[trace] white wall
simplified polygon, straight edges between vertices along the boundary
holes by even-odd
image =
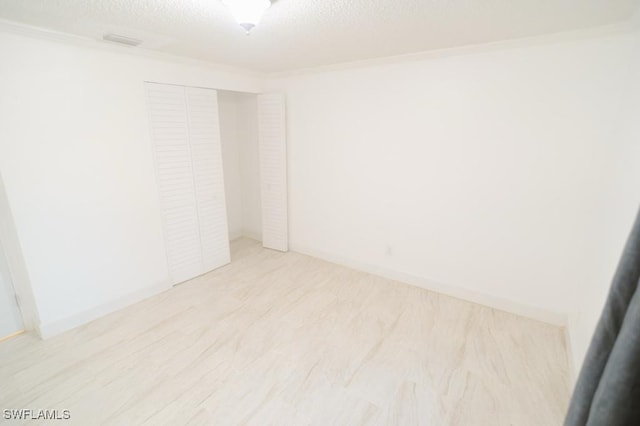
[[[38,308],[43,334],[49,335],[168,287],[168,277],[149,134],[143,81],[149,81],[254,92],[260,92],[264,80],[248,73],[222,70],[189,62],[132,55],[119,48],[104,49],[85,41],[72,44],[2,32],[0,38],[0,167]]]
[[[253,95],[241,95],[237,98],[238,126],[238,135],[241,141],[241,155],[243,210],[243,235],[261,241],[262,237],[261,196],[259,158],[258,123],[257,97]]]
[[[625,89],[614,131],[608,141],[608,155],[602,159],[606,160],[605,189],[601,203],[603,214],[600,231],[602,239],[600,246],[598,279],[579,287],[576,292],[576,303],[572,304],[570,330],[574,359],[576,370],[580,367],[607,296],[614,273],[640,204],[640,39],[640,13],[636,16],[635,48],[632,53],[630,65],[627,69],[628,75],[623,79]]]
[[[595,245],[600,242],[602,178],[605,171],[602,156],[606,153],[618,111],[633,40],[627,33],[582,36],[480,47],[419,60],[284,77],[271,80],[268,89],[287,93],[288,118],[290,236],[291,248],[536,318],[563,323],[574,301],[574,288],[594,280]]]
[[[238,138],[237,96],[234,92],[222,91],[218,91],[219,114],[223,165],[229,235],[230,241],[241,235],[243,230],[243,195],[241,165],[241,145],[243,141]]]

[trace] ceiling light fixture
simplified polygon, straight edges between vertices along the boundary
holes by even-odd
[[[253,28],[259,23],[261,18],[264,13],[271,5],[271,0],[223,0],[223,2],[230,11],[240,26],[245,29],[247,36]]]

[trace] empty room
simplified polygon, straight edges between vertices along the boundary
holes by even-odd
[[[634,293],[640,281],[640,189],[640,0],[135,0],[0,0],[0,425],[246,425],[615,426],[640,424],[640,292]]]

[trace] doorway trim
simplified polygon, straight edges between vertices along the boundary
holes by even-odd
[[[0,245],[3,250],[10,277],[17,299],[18,308],[21,314],[25,331],[35,330],[39,334],[39,317],[32,288],[15,225],[7,194],[4,187],[1,172],[0,174]],[[16,335],[15,332],[12,337]]]

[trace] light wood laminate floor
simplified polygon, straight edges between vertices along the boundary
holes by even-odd
[[[560,425],[568,402],[569,386],[564,338],[562,329],[294,253],[285,254],[263,249],[257,242],[243,238],[232,243],[232,264],[81,327],[43,342],[29,333],[0,344],[0,408],[69,409],[73,425],[108,424],[323,425]]]

